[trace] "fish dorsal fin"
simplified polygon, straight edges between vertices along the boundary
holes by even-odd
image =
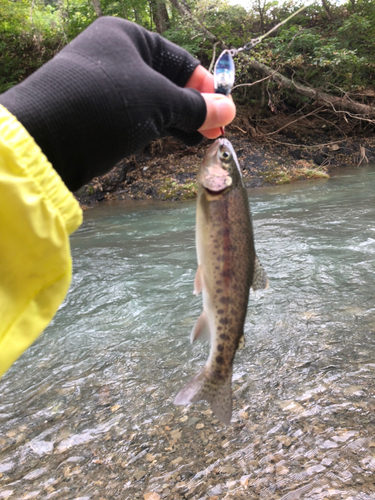
[[[195,340],[203,341],[210,341],[211,337],[209,328],[207,318],[205,311],[202,311],[202,312],[197,321],[191,333],[190,339],[192,344]]]
[[[251,287],[254,291],[258,290],[259,289],[267,289],[269,284],[269,282],[266,274],[261,263],[260,262],[257,256],[255,256],[254,270],[254,274],[253,281]]]

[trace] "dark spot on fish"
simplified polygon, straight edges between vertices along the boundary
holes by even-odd
[[[220,344],[217,346],[218,351],[222,352],[224,350],[224,346]]]
[[[224,237],[228,237],[230,233],[230,232],[229,228],[225,227],[221,229],[218,232],[218,234]]]
[[[212,373],[213,378],[215,378],[217,380],[223,380],[224,378],[222,374],[218,370],[214,370]]]
[[[224,296],[220,298],[220,303],[225,304],[229,303],[230,302],[230,298],[228,297],[224,297]]]
[[[216,283],[217,285],[221,285],[222,284],[222,280],[217,280]]]
[[[222,309],[220,309],[216,312],[219,314],[224,314],[224,310]]]
[[[227,325],[229,322],[228,318],[221,318],[219,322],[223,325]]]
[[[226,334],[220,334],[220,338],[223,340],[229,340],[229,336]],[[220,326],[219,328],[221,328]]]
[[[233,275],[234,274],[232,270],[230,269],[225,269],[219,274],[224,278],[231,278]]]
[[[224,328],[222,326],[218,326],[217,329],[217,330],[221,330]]]
[[[216,293],[219,294],[223,292],[223,290],[219,288],[217,290],[216,288]]]
[[[219,364],[223,364],[224,362],[224,358],[221,356],[217,356],[216,358],[216,362]]]

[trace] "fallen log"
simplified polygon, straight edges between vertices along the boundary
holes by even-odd
[[[314,100],[318,106],[324,106],[329,107],[336,112],[354,113],[356,116],[350,115],[351,117],[359,119],[369,119],[371,122],[375,117],[375,107],[356,102],[346,97],[339,97],[323,92],[319,90],[293,81],[268,66],[253,59],[249,61],[248,69],[257,71],[260,75],[269,77],[279,83],[282,87],[294,90],[299,94]]]

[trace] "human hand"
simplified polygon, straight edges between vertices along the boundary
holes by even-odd
[[[123,19],[104,17],[97,20],[52,59],[23,82],[0,96],[0,103],[18,118],[35,140],[70,189],[76,190],[94,177],[106,173],[117,161],[140,150],[156,138],[171,135],[179,138],[189,145],[197,144],[203,135],[212,139],[220,135],[220,127],[225,125],[233,119],[235,112],[234,104],[227,97],[213,94],[213,77],[186,51],[159,36]]]
[[[198,130],[201,134],[210,139],[218,138],[222,132],[221,128],[231,123],[235,116],[236,112],[235,106],[231,97],[227,97],[221,94],[215,94],[213,75],[206,70],[203,66],[199,65],[196,68],[185,86],[188,88],[193,88],[201,92],[202,96],[205,100],[207,111],[205,122],[203,124]]]

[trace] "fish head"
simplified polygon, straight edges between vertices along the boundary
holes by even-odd
[[[197,179],[199,184],[203,186],[210,195],[218,195],[243,183],[242,176],[239,166],[236,154],[230,141],[224,138],[219,138],[211,145],[206,154],[198,171]]]

